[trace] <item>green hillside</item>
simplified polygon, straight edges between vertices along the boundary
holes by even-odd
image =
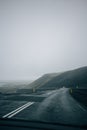
[[[87,87],[87,67],[82,67],[84,68],[81,68],[69,71],[63,73],[55,77],[51,80],[49,81],[45,84],[40,87],[40,89],[52,89],[53,88],[54,89],[65,86],[66,87],[77,87],[75,86],[83,87]]]
[[[36,80],[30,84],[25,87],[26,89],[37,88],[38,88],[44,85],[48,82],[50,81],[55,77],[61,73],[49,73],[51,74],[46,74]]]
[[[44,85],[51,80],[53,79],[51,78],[57,77],[55,76],[59,75],[59,73],[49,73],[51,74],[46,74],[39,78],[33,82],[27,85],[23,88],[18,89],[17,92],[18,93],[31,93],[37,91],[35,90],[42,86]]]

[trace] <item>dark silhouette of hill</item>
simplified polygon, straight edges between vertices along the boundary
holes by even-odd
[[[49,74],[44,74],[44,75],[33,82],[27,85],[23,88],[21,90],[21,88],[17,90],[17,93],[31,93],[37,91],[35,90],[40,88],[39,87],[43,86],[48,82],[61,73],[51,73]]]
[[[44,74],[44,75],[33,82],[25,87],[25,89],[38,88],[44,85],[55,77],[61,73],[51,73],[49,74]]]
[[[83,67],[81,68],[69,71],[67,71],[63,73],[62,73],[59,75],[53,78],[49,81],[40,87],[40,89],[54,89],[59,88],[64,86],[67,87],[71,87],[75,88],[76,86],[81,87],[87,87],[87,67]]]
[[[21,93],[31,93],[35,91],[37,90],[35,89],[40,90],[55,89],[60,88],[64,86],[66,87],[75,88],[76,86],[84,88],[85,86],[87,89],[87,67],[83,67],[81,68],[69,71],[58,73],[52,73],[46,74],[36,80],[28,85],[27,85],[23,88],[21,90],[21,88],[16,92]]]

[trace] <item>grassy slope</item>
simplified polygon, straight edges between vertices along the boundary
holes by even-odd
[[[87,67],[83,67],[83,68],[76,69],[71,71],[68,71],[63,73],[58,76],[55,77],[51,80],[42,86],[40,87],[43,88],[45,89],[46,87],[46,89],[49,88],[58,88],[63,86],[70,87],[77,87],[75,86],[83,87],[87,87]]]
[[[41,77],[30,84],[25,87],[26,89],[33,88],[38,88],[44,85],[48,82],[50,81],[55,77],[61,73],[52,73],[50,74],[46,74]]]

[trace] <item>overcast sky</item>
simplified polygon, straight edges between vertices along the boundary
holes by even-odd
[[[87,0],[0,0],[0,80],[9,80],[34,79],[46,73],[58,72],[76,68],[84,66],[87,66]]]

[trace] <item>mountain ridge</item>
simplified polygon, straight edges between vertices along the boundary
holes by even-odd
[[[79,86],[80,87],[85,86],[86,88],[87,84],[87,66],[83,67],[76,69],[68,71],[62,73],[58,76],[54,77],[51,81],[48,82],[44,85],[40,87],[45,89],[46,87],[46,89],[49,88],[53,88],[51,87],[56,88],[58,88],[63,86],[70,87],[74,87]]]

